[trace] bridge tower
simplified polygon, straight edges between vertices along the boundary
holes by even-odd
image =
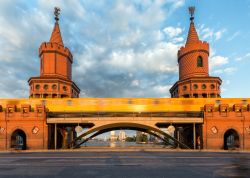
[[[35,77],[31,77],[28,81],[30,88],[30,98],[63,98],[67,97],[72,98],[78,98],[79,96],[80,90],[76,84],[72,80],[72,69],[73,57],[69,49],[64,46],[60,30],[59,23],[59,19],[60,9],[56,7],[54,12],[55,16],[55,24],[49,42],[43,42],[39,48],[40,66],[40,76]]]
[[[221,97],[220,92],[220,87],[222,80],[218,77],[209,76],[209,63],[208,59],[209,55],[209,44],[205,41],[201,41],[198,36],[195,26],[194,21],[194,13],[195,7],[189,7],[189,11],[191,15],[190,20],[190,25],[188,34],[185,46],[181,47],[178,52],[179,77],[179,79],[170,89],[171,97],[174,98],[217,98]]]

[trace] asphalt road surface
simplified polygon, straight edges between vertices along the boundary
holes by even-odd
[[[28,152],[24,153],[0,153],[0,178],[43,178],[47,177],[58,178],[63,178],[67,177],[72,178],[80,177],[85,178],[174,178],[188,177],[193,178],[200,177],[204,178],[213,177],[224,178],[222,177],[250,178],[250,153],[238,153],[234,152],[228,153],[196,152],[150,152],[141,151],[137,152],[48,152],[32,153]]]

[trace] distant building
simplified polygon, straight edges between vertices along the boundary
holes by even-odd
[[[124,131],[120,131],[119,133],[118,140],[122,141],[126,141],[125,140],[127,136],[126,137],[126,132]]]
[[[115,141],[119,138],[118,137],[115,132],[116,131],[111,131],[110,134],[110,141]]]

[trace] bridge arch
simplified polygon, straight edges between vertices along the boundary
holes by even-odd
[[[75,148],[79,146],[83,143],[96,136],[101,134],[112,130],[123,129],[128,129],[142,131],[150,134],[161,139],[165,142],[168,142],[170,138],[172,140],[180,146],[184,148],[190,148],[188,147],[171,136],[167,134],[167,133],[156,127],[151,126],[143,124],[126,122],[118,122],[116,123],[106,124],[99,126],[95,126],[91,128],[87,131],[82,134],[73,140],[73,142],[71,142],[70,147],[71,147]],[[89,135],[92,134],[91,136],[77,144],[76,145],[77,140],[81,140],[80,139]],[[175,146],[176,146],[176,144],[172,145]]]

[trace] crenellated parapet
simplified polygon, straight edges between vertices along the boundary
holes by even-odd
[[[25,118],[29,119],[33,119],[37,118],[44,119],[46,116],[46,109],[44,105],[39,105],[39,104],[33,107],[29,104],[22,104],[19,106],[18,106],[14,104],[9,104],[5,105],[0,105],[1,111],[0,109],[0,113],[4,114],[5,116],[1,116],[0,120],[3,120],[6,116],[6,119],[12,119],[17,120]]]
[[[73,57],[70,51],[67,47],[64,47],[64,46],[57,43],[45,42],[43,42],[40,47],[39,50],[39,57],[41,57],[43,53],[53,52],[54,53],[58,53],[66,57],[70,60],[71,64],[73,61]]]
[[[240,104],[221,104],[217,105],[213,104],[206,104],[204,107],[204,111],[207,112],[244,112],[248,111],[249,113],[250,109],[249,104],[248,105]]]
[[[198,41],[198,42],[190,44],[186,44],[185,46],[181,47],[179,51],[178,52],[178,63],[182,57],[183,58],[185,55],[195,52],[202,52],[206,53],[209,57],[209,43],[208,43],[205,41]]]

